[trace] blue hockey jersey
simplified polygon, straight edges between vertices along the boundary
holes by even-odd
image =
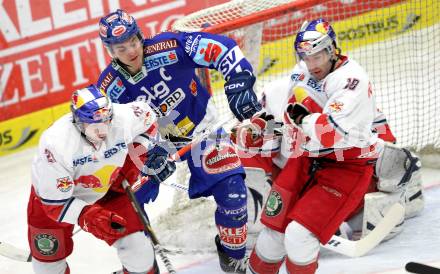
[[[157,114],[161,133],[163,137],[169,135],[190,137],[195,132],[201,131],[209,124],[214,122],[217,117],[210,94],[197,77],[195,69],[204,67],[217,70],[227,79],[237,73],[246,70],[252,72],[252,67],[246,59],[234,40],[227,37],[200,32],[187,33],[183,32],[164,32],[144,41],[144,63],[140,72],[135,75],[131,75],[124,69],[124,65],[115,60],[103,71],[99,78],[97,86],[103,88],[113,102],[124,103],[135,101],[146,101]]]

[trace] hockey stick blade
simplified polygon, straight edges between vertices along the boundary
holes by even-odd
[[[29,251],[17,248],[9,244],[4,242],[0,242],[0,255],[4,256],[17,261],[25,262],[29,262],[33,259]]]
[[[425,264],[414,262],[408,262],[405,266],[405,270],[411,273],[424,274],[440,274],[440,268],[433,267]]]
[[[362,256],[366,254],[380,243],[391,231],[401,220],[405,213],[404,207],[400,203],[395,203],[388,211],[383,218],[379,223],[368,235],[361,239],[357,241],[353,241],[337,236],[332,236],[332,237],[327,244],[323,245],[323,247],[329,250],[351,257],[358,257]]]

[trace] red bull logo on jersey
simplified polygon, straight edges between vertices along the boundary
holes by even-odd
[[[73,186],[73,182],[68,176],[66,177],[58,178],[57,181],[57,189],[61,191],[62,192],[66,192],[70,191]]]

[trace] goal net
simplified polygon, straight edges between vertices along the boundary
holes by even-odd
[[[392,130],[397,138],[399,145],[417,150],[428,148],[438,151],[440,144],[440,55],[438,51],[440,42],[440,0],[330,0],[326,1],[306,0],[240,0],[230,2],[191,14],[175,22],[173,26],[175,30],[188,32],[204,30],[208,32],[226,35],[236,40],[253,67],[257,78],[256,89],[257,95],[270,86],[283,86],[283,81],[287,81],[296,61],[293,46],[295,34],[304,21],[322,17],[330,21],[337,34],[337,42],[343,53],[358,61],[366,70],[370,77],[379,108],[385,113]],[[229,112],[223,88],[224,82],[220,74],[212,70],[208,72],[201,70],[200,74],[213,93],[215,102],[222,116]],[[203,222],[209,222],[211,231],[215,234],[213,223],[213,209],[211,205]],[[179,179],[187,178],[185,169],[179,168]],[[186,216],[191,223],[193,216]],[[212,238],[208,245],[213,246]],[[178,204],[186,205],[179,200]]]

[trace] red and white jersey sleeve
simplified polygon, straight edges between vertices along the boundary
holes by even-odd
[[[37,152],[32,165],[32,183],[37,195],[41,200],[46,214],[55,221],[75,224],[84,206],[92,204],[105,195],[110,187],[113,180],[123,165],[128,152],[128,145],[142,134],[154,130],[156,117],[146,103],[137,102],[123,105],[113,104],[113,117],[107,138],[98,149],[94,147],[82,135],[72,122],[71,114],[64,115],[42,134]]]
[[[305,150],[318,155],[330,153],[338,149],[344,149],[356,147],[360,148],[369,147],[377,142],[377,134],[372,132],[373,124],[377,114],[377,110],[368,76],[358,63],[347,58],[344,63],[321,81],[321,88],[327,98],[322,113],[313,113],[304,118],[301,127],[305,133],[309,138],[308,142],[304,145]]]

